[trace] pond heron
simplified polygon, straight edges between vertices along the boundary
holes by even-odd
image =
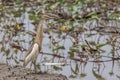
[[[24,67],[28,65],[27,64],[31,61],[30,67],[30,71],[33,63],[34,66],[35,74],[37,70],[36,71],[37,67],[36,64],[36,60],[40,52],[43,38],[43,23],[45,19],[45,18],[43,15],[42,18],[41,18],[39,23],[38,26],[35,39],[32,45],[30,45],[32,46],[28,48],[27,54],[24,61],[23,65]]]

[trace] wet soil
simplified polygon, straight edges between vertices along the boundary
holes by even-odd
[[[44,73],[40,73],[34,74],[36,73],[30,73],[30,70],[28,69],[26,69],[21,66],[12,66],[4,64],[0,64],[0,80],[68,80],[67,77],[61,74],[56,74]]]

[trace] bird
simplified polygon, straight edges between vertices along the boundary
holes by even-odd
[[[31,62],[30,66],[30,70],[33,70],[31,69],[32,65],[33,64],[34,64],[34,68],[35,74],[37,72],[37,68],[36,63],[37,58],[40,52],[42,47],[43,33],[43,23],[45,19],[44,16],[42,17],[41,18],[38,25],[35,39],[31,45],[28,49],[26,54],[27,54],[24,60],[23,66],[26,67],[27,66],[29,62]]]

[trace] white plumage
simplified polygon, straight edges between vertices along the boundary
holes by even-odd
[[[26,65],[31,61],[35,60],[37,57],[39,53],[39,46],[36,42],[33,46],[33,47],[30,53],[25,59],[24,65]]]
[[[38,25],[35,39],[33,42],[33,43],[28,49],[27,54],[26,52],[27,56],[25,58],[23,65],[24,66],[26,66],[31,60],[30,70],[33,63],[34,65],[34,69],[36,73],[37,71],[37,69],[36,60],[42,47],[43,33],[43,27],[42,29],[44,20],[45,19],[44,16],[43,17],[42,16]]]

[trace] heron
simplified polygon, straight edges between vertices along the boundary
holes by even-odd
[[[29,62],[31,62],[30,67],[30,71],[33,63],[34,66],[34,70],[36,74],[37,71],[37,67],[36,62],[38,56],[40,52],[42,47],[43,33],[43,23],[45,19],[45,18],[43,15],[40,20],[38,25],[35,39],[31,45],[28,49],[27,53],[25,54],[27,54],[24,61],[23,66],[26,67],[27,66]]]

